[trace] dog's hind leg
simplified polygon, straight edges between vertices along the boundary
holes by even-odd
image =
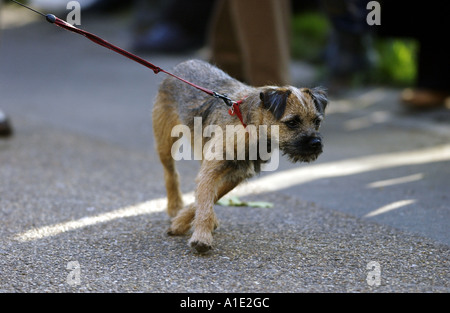
[[[171,154],[172,146],[178,138],[171,136],[172,127],[181,124],[175,107],[165,94],[160,92],[157,97],[153,109],[152,116],[154,135],[156,143],[156,147],[159,157],[164,169],[164,176],[168,199],[167,212],[170,217],[175,217],[179,211],[183,208],[183,202],[179,184],[179,175],[175,166],[175,161]]]

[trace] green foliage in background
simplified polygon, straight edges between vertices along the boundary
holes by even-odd
[[[418,45],[416,41],[412,39],[377,39],[374,46],[378,56],[377,64],[374,70],[374,79],[381,83],[391,83],[396,85],[407,86],[414,84],[417,73],[417,61]]]
[[[417,75],[417,62],[418,44],[414,39],[394,38],[380,38],[375,36],[373,49],[374,47],[376,58],[376,63],[374,68],[369,75],[369,83],[386,84],[398,86],[408,86],[413,85]],[[319,12],[304,12],[293,17],[292,24],[292,54],[293,58],[317,64],[319,67],[319,72],[323,72],[323,53],[326,46],[330,28],[330,24],[326,16]]]
[[[320,61],[320,57],[327,42],[328,34],[330,26],[326,17],[320,13],[312,12],[306,12],[295,16],[294,15],[292,22],[292,43],[291,48],[293,57],[299,59],[309,62],[313,62],[315,63]]]

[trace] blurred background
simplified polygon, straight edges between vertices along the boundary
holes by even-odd
[[[140,53],[183,53],[201,50],[204,57],[218,65],[237,78],[252,84],[261,84],[269,82],[269,78],[258,81],[258,77],[266,75],[262,70],[248,69],[258,56],[260,64],[253,67],[264,67],[273,84],[288,83],[295,84],[300,82],[291,81],[290,73],[284,76],[276,71],[292,72],[287,65],[291,59],[301,61],[313,66],[315,83],[326,85],[332,93],[342,92],[349,88],[371,85],[385,85],[409,89],[400,98],[405,105],[416,108],[426,108],[445,105],[449,92],[448,79],[445,73],[450,68],[446,56],[447,52],[442,43],[429,34],[438,34],[444,29],[445,15],[448,11],[448,5],[435,1],[424,8],[399,1],[394,4],[387,1],[376,1],[379,7],[368,7],[369,0],[321,0],[243,1],[207,0],[183,1],[136,0],[130,1],[108,0],[79,0],[83,16],[113,14],[115,18],[128,19],[129,43],[127,48]],[[67,7],[69,1],[53,0],[32,0],[23,2],[43,11],[66,15],[70,11]],[[8,2],[8,14],[3,16],[3,28],[33,17],[31,11],[17,19],[9,14],[19,9],[16,5]],[[379,25],[368,25],[369,13],[372,20],[379,19]],[[261,41],[271,42],[264,46]]]

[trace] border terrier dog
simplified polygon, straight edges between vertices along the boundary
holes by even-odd
[[[179,139],[171,135],[172,128],[178,125],[187,125],[194,134],[194,117],[201,117],[203,130],[207,125],[217,125],[224,128],[228,125],[242,125],[238,118],[230,115],[222,100],[201,92],[173,77],[168,77],[162,82],[153,107],[152,118],[157,151],[164,169],[164,175],[168,201],[167,212],[172,219],[168,235],[184,235],[193,227],[193,232],[188,244],[199,253],[205,253],[212,248],[214,229],[219,225],[213,207],[216,202],[243,181],[257,174],[265,161],[258,157],[255,161],[249,158],[241,159],[219,159],[209,160],[203,159],[196,179],[195,202],[184,207],[179,185],[179,177],[172,154],[172,146]],[[197,60],[190,60],[176,66],[172,73],[203,87],[225,93],[232,99],[241,100],[240,108],[245,124],[257,126],[263,125],[277,125],[279,129],[277,136],[272,136],[269,128],[267,136],[268,146],[271,140],[276,140],[280,151],[293,162],[312,162],[322,153],[323,146],[321,136],[318,131],[323,118],[327,100],[325,91],[320,88],[298,88],[290,86],[279,87],[275,86],[252,87],[236,80],[211,64]],[[190,142],[193,146],[193,135]],[[246,151],[249,148],[246,142]]]

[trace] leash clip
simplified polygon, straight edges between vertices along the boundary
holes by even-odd
[[[242,125],[243,125],[245,129],[247,125],[243,122],[243,120],[241,112],[239,108],[239,106],[242,102],[242,100],[238,101],[234,101],[231,99],[225,94],[220,94],[216,92],[213,92],[213,95],[215,98],[222,99],[229,108],[228,113],[232,116],[237,115]]]
[[[224,101],[227,106],[232,107],[235,102],[229,98],[226,94],[222,94],[215,92],[213,92],[213,96],[216,98],[221,99]]]

